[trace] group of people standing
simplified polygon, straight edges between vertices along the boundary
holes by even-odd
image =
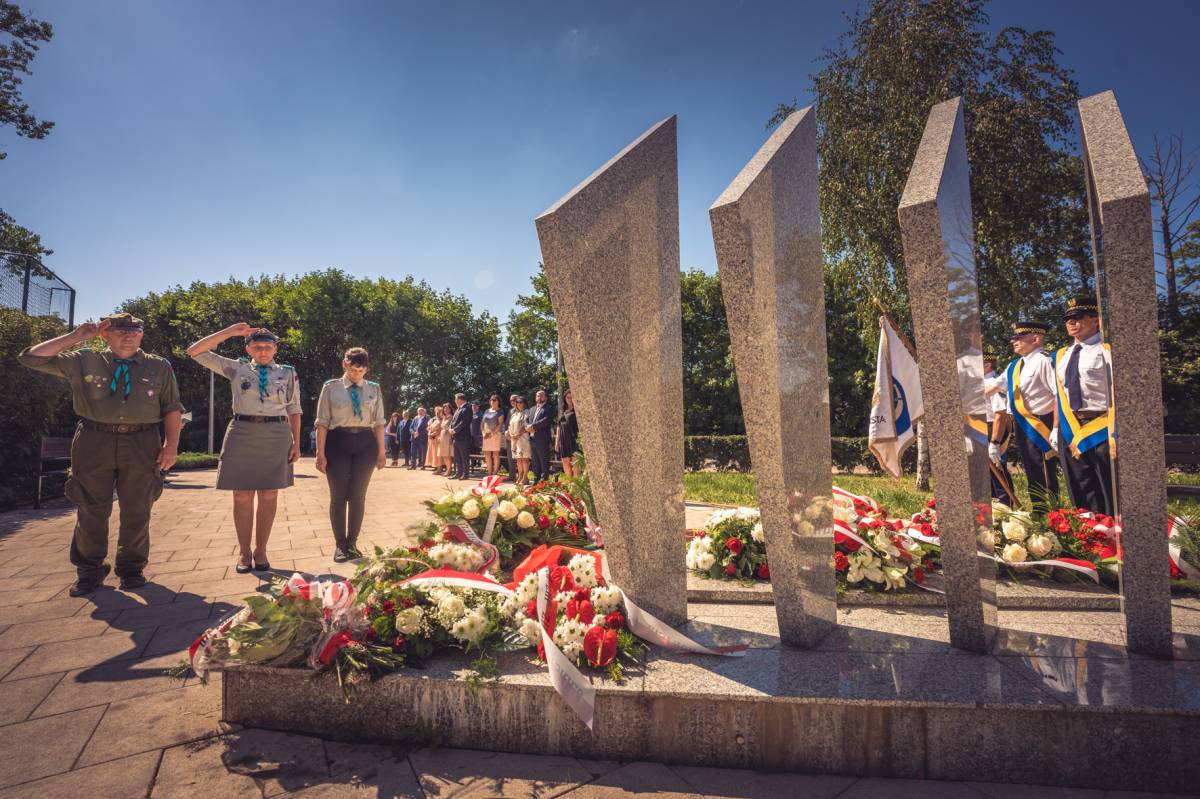
[[[455,395],[456,410],[451,411],[449,403],[435,407],[432,418],[425,406],[418,406],[414,413],[408,409],[392,413],[384,431],[387,450],[394,467],[402,462],[410,470],[431,469],[433,474],[459,479],[470,479],[470,456],[482,453],[486,476],[499,475],[506,459],[508,476],[523,485],[532,472],[534,482],[549,478],[552,449],[561,459],[564,474],[571,477],[577,474],[573,457],[579,452],[578,429],[572,395],[569,389],[563,393],[558,410],[557,431],[555,435],[555,414],[545,391],[536,391],[534,407],[527,409],[525,398],[519,394],[510,395],[508,408],[504,410],[500,394],[491,394],[486,411],[478,401],[468,404],[462,393]]]
[[[149,557],[150,509],[163,490],[164,475],[176,462],[183,410],[172,365],[165,359],[142,351],[143,321],[121,312],[26,349],[17,358],[25,366],[69,381],[79,423],[71,446],[72,466],[65,492],[79,509],[69,556],[78,576],[70,596],[88,595],[100,587],[108,573],[108,524],[115,492],[120,504],[120,527],[115,564],[123,591],[146,585],[143,573]],[[501,450],[509,452],[509,473],[523,483],[532,464],[535,479],[548,479],[554,415],[543,390],[537,393],[536,407],[525,411],[523,398],[513,394],[508,413],[501,411],[499,395],[492,395],[489,411],[479,413],[460,392],[431,419],[424,407],[394,415],[389,424],[380,385],[367,379],[369,353],[354,346],[344,353],[341,376],[324,382],[316,407],[316,468],[326,476],[330,494],[329,513],[337,563],[360,557],[357,542],[364,516],[366,494],[373,472],[386,466],[389,451],[395,464],[402,452],[410,469],[434,467],[436,473],[468,480],[472,450],[484,452],[489,476],[499,473]],[[235,568],[238,573],[270,570],[267,548],[277,509],[279,490],[292,486],[300,449],[301,393],[296,370],[275,361],[279,338],[271,331],[240,322],[197,340],[186,352],[199,364],[231,381],[233,414],[222,444],[215,487],[231,491],[239,553]],[[574,410],[568,390],[558,424],[557,449],[568,475],[574,475],[572,456],[579,450]],[[246,358],[232,359],[213,352],[220,344],[234,337],[243,337]],[[105,349],[73,348],[98,336],[108,345]]]
[[[1018,452],[1027,478],[1031,503],[1036,512],[1046,513],[1059,493],[1058,468],[1063,472],[1070,500],[1074,507],[1112,516],[1115,509],[1111,462],[1117,452],[1112,421],[1111,362],[1107,345],[1101,341],[1099,309],[1094,297],[1069,298],[1063,310],[1063,324],[1071,343],[1049,354],[1044,349],[1049,326],[1036,320],[1022,320],[1012,324],[1010,340],[1015,357],[1000,375],[996,373],[997,353],[985,350],[985,384],[989,399],[988,423],[993,497],[1010,505],[1016,502],[1007,466],[1007,452],[1010,436],[1015,434]]]

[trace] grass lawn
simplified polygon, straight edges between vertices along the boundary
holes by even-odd
[[[832,483],[845,490],[874,498],[894,517],[908,516],[922,509],[933,494],[914,489],[914,476],[908,475],[897,479],[882,475],[855,475],[835,474]],[[690,501],[723,505],[736,505],[757,506],[754,478],[751,473],[725,472],[692,472],[685,474],[685,498]],[[1169,513],[1177,516],[1200,517],[1200,498],[1171,498],[1168,502]],[[1168,479],[1170,483],[1200,485],[1200,474],[1169,474]],[[1024,474],[1014,474],[1014,482],[1018,495],[1024,495],[1026,488]],[[1068,504],[1063,486],[1063,505]]]

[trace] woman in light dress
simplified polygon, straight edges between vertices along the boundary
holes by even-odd
[[[428,423],[428,442],[426,458],[426,465],[432,468],[434,474],[439,474],[441,461],[439,447],[442,436],[443,414],[441,406],[434,406],[434,418]]]
[[[438,449],[439,459],[439,470],[441,474],[448,475],[453,474],[453,454],[452,433],[450,427],[453,411],[450,403],[445,403],[441,406],[442,418],[442,431],[439,437]]]
[[[516,404],[508,424],[508,436],[512,458],[516,463],[516,484],[524,485],[529,469],[531,451],[527,425],[528,423],[524,398],[517,396]]]
[[[484,412],[481,423],[482,443],[482,451],[485,459],[487,476],[492,476],[498,474],[500,467],[500,455],[501,445],[504,437],[505,419],[501,406],[501,398],[497,393],[490,396],[490,408]]]

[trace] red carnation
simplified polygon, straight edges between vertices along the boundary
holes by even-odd
[[[737,555],[742,552],[744,545],[740,538],[735,537],[731,537],[724,542],[726,547],[732,554]]]
[[[548,528],[551,523],[548,517],[543,514],[538,517],[537,523],[540,529],[544,530]]]
[[[390,615],[394,613],[396,608],[395,602],[391,599],[387,599],[383,601],[382,606],[383,612]]]
[[[732,576],[737,573],[737,566],[733,563],[729,563],[725,565],[724,570],[726,574]]]
[[[555,524],[559,529],[567,527],[567,518],[560,516],[556,518]]]
[[[393,648],[397,650],[404,648],[406,643],[406,639],[404,635],[398,635],[394,640],[392,644]]]
[[[428,550],[434,546],[435,541],[431,538],[425,540],[420,543],[420,548],[423,550]]]
[[[756,573],[759,579],[766,580],[770,578],[770,572],[768,564],[764,562],[758,566]]]
[[[400,601],[401,607],[406,609],[410,608],[414,606],[414,600],[408,597],[403,597]]]
[[[834,558],[835,568],[838,572],[845,572],[849,566],[849,562],[846,555],[839,551],[840,552],[835,552]]]
[[[925,582],[925,573],[923,569],[918,567],[913,569],[913,579],[916,584],[921,585]]]
[[[931,509],[936,509],[936,499],[931,499],[926,503],[926,508]]]
[[[619,629],[624,627],[625,621],[623,615],[618,611],[611,611],[605,618],[605,626],[610,629]]]
[[[561,592],[567,591],[571,592],[575,591],[577,587],[571,572],[567,567],[561,566],[556,566],[550,569],[549,576],[549,586],[551,594],[555,595]]]
[[[603,667],[612,662],[616,655],[617,649],[617,632],[613,629],[606,630],[597,626],[592,626],[585,635],[583,642],[583,650],[589,664],[595,667]]]

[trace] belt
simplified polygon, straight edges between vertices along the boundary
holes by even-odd
[[[360,433],[371,432],[374,428],[357,426],[355,427],[339,427],[333,428],[332,432]]]
[[[288,420],[288,416],[261,416],[241,414],[235,414],[233,419],[240,421],[260,423],[279,422],[283,422]]]
[[[1075,413],[1077,419],[1084,421],[1090,421],[1107,415],[1107,411],[1079,411]]]
[[[140,432],[153,429],[157,429],[159,423],[108,424],[96,422],[86,418],[80,420],[81,426],[85,429],[101,432],[116,433],[120,434]]]

